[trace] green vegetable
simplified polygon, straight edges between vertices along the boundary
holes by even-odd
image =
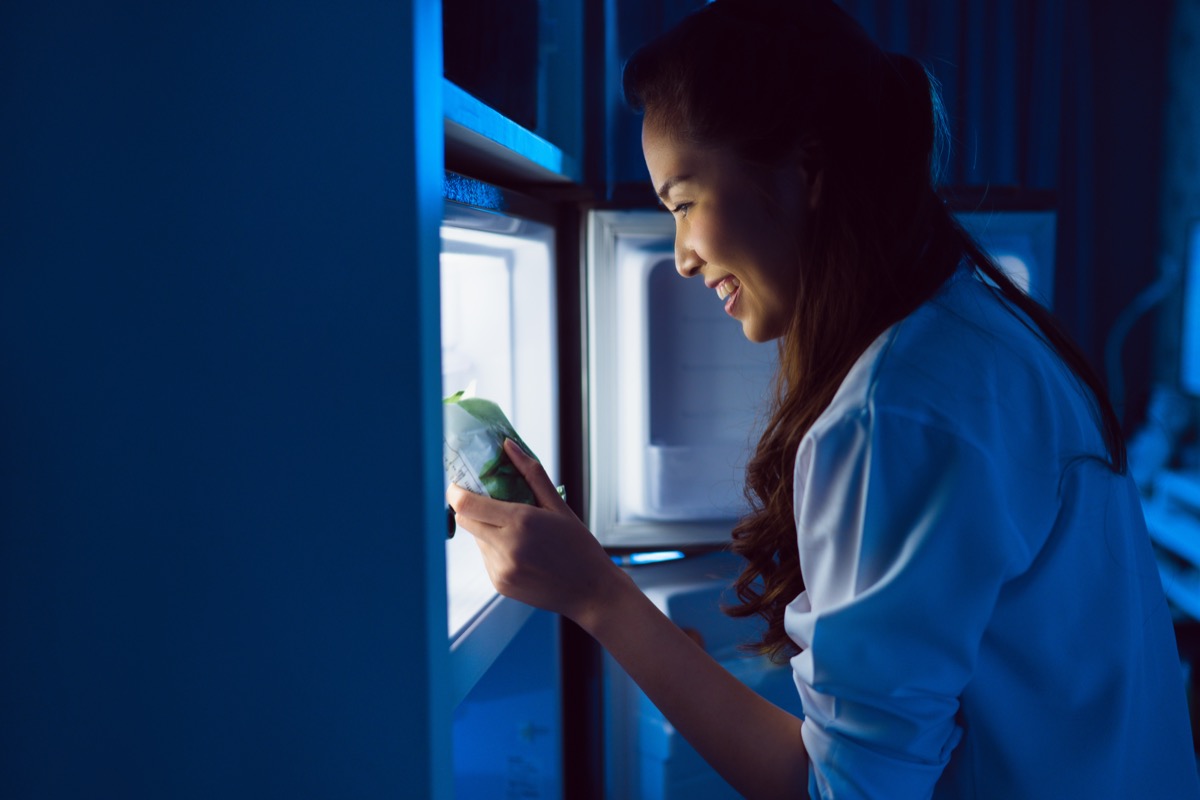
[[[520,437],[498,405],[483,398],[467,397],[460,391],[444,400],[444,462],[449,480],[471,491],[507,501],[538,505],[533,491],[503,449],[505,438],[513,439],[527,453],[536,459],[531,450]]]

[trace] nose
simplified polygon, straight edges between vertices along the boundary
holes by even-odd
[[[687,278],[694,277],[698,272],[705,262],[699,256],[687,243],[681,233],[677,232],[675,244],[675,255],[677,271],[683,277]]]

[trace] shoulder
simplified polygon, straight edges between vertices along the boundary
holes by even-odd
[[[883,411],[912,418],[960,435],[986,449],[1006,438],[1014,427],[1052,423],[1049,439],[1078,454],[1084,451],[1104,452],[1092,421],[1092,403],[1076,377],[1035,330],[1033,324],[966,269],[960,269],[933,298],[879,336],[853,366],[828,407],[809,432],[818,438],[845,419]],[[1083,426],[1061,425],[1070,419],[1083,420]]]
[[[861,482],[863,495],[901,501],[906,491],[945,484],[947,471],[957,468],[973,474],[971,489],[955,489],[957,498],[975,497],[986,490],[1033,550],[1054,521],[1062,472],[1082,456],[1104,456],[1104,443],[1094,420],[1093,407],[1074,375],[1031,327],[969,272],[960,271],[937,295],[904,320],[884,332],[857,361],[829,405],[805,436],[797,450],[794,489],[797,511],[825,506],[831,479]],[[907,487],[901,493],[888,487]]]

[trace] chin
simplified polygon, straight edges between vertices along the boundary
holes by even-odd
[[[749,319],[742,322],[743,333],[746,339],[752,342],[760,344],[774,341],[784,336],[787,327],[782,325],[770,326],[756,324],[754,320]]]
[[[757,344],[767,343],[778,338],[781,334],[770,335],[762,330],[753,327],[749,325],[743,325],[743,333],[746,339]]]

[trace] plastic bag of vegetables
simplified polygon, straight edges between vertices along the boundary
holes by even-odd
[[[498,405],[486,399],[471,396],[469,391],[459,392],[443,400],[444,432],[444,462],[447,479],[470,491],[502,500],[537,505],[532,489],[504,452],[503,445],[506,438],[512,439],[536,460],[536,456],[520,437]],[[564,490],[559,486],[558,490],[561,496]]]

